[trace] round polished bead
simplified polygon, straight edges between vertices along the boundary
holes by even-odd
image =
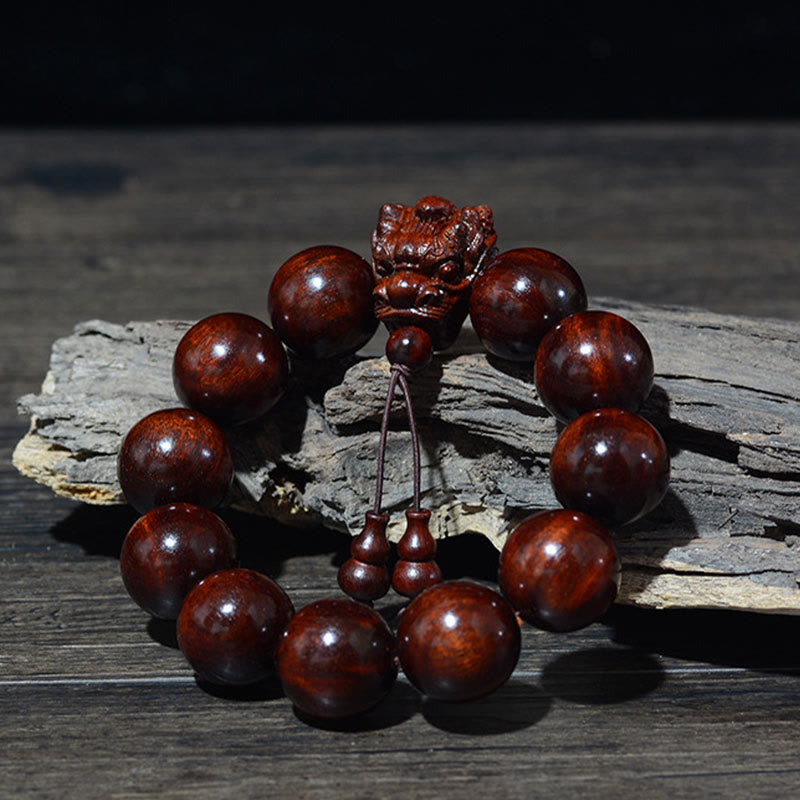
[[[266,575],[247,569],[228,569],[210,575],[196,585],[186,597],[177,620],[178,643],[185,657],[200,678],[213,683],[236,685],[250,684],[263,680],[273,673],[275,650],[280,636],[294,613],[292,603],[282,588]]]
[[[157,506],[175,502],[186,502],[211,508],[216,507],[225,499],[233,478],[233,463],[229,444],[224,434],[212,420],[199,412],[182,408],[158,411],[146,416],[133,426],[123,440],[118,457],[118,477],[125,499],[141,513]]]
[[[420,328],[413,326],[404,326],[396,330],[389,336],[386,347],[386,355],[390,363],[403,365],[413,372],[421,370],[431,362],[433,351],[432,340],[428,333]]]
[[[249,315],[237,313],[221,313],[203,319],[188,330],[177,347],[173,362],[173,381],[176,392],[183,403],[223,423],[240,424],[256,419],[271,409],[284,393],[288,377],[288,362],[280,340],[266,324]]]
[[[389,692],[397,676],[394,638],[384,619],[371,608],[348,598],[328,598],[310,604],[296,614],[281,637],[276,656],[278,671],[285,693],[298,709],[313,717],[324,718],[343,718],[363,712],[375,705]]]
[[[566,508],[583,511],[610,525],[619,525],[636,520],[656,507],[664,497],[669,484],[670,460],[665,441],[652,425],[637,415],[618,409],[600,409],[580,416],[564,428],[551,452],[550,463],[551,482],[558,501]]]
[[[398,630],[398,654],[401,665],[409,681],[425,694],[435,699],[450,701],[472,700],[490,693],[504,683],[512,673],[519,657],[521,636],[514,611],[505,599],[491,589],[466,581],[451,581],[434,585],[417,596],[403,613]]]
[[[651,351],[643,335],[633,324],[618,315],[601,311],[585,311],[567,317],[550,330],[543,339],[537,352],[535,366],[535,383],[541,401],[554,416],[565,423],[594,408],[616,407],[635,412],[639,409],[649,393],[653,383],[654,369]]]
[[[273,328],[282,341],[301,357],[321,359],[339,357],[354,353],[370,339],[377,327],[377,319],[374,315],[372,293],[375,284],[370,266],[357,254],[344,248],[333,246],[317,246],[299,252],[284,263],[274,277],[269,292],[268,304]]]
[[[551,327],[566,316],[586,309],[587,297],[581,278],[571,265],[561,257],[548,251],[530,247],[511,250],[498,255],[475,280],[470,299],[470,315],[473,326],[484,346],[490,353],[505,359],[517,361],[533,361],[540,341]]]
[[[177,503],[152,509],[134,523],[123,542],[120,558],[121,573],[126,589],[136,603],[153,616],[165,619],[176,619],[185,597],[198,581],[210,574],[233,566],[236,552],[235,541],[227,525],[217,516],[206,508],[186,503]]]
[[[557,510],[534,515],[517,525],[508,538],[500,555],[498,582],[504,594],[523,619],[538,627],[553,631],[572,631],[589,625],[604,613],[616,597],[620,575],[620,562],[612,539],[603,525],[587,515],[577,511]]]

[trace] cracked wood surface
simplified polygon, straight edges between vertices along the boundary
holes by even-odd
[[[663,433],[673,454],[670,491],[659,509],[616,533],[624,566],[620,601],[644,606],[726,608],[800,614],[800,326],[787,322],[732,317],[681,307],[654,307],[611,300],[595,304],[630,318],[652,343],[657,372],[655,386],[643,412]],[[467,330],[453,353],[440,354],[432,367],[412,380],[421,436],[423,504],[433,510],[432,530],[439,539],[464,533],[484,534],[499,550],[511,525],[534,511],[558,506],[548,480],[548,456],[557,435],[557,424],[538,402],[529,365],[512,365],[486,357]],[[294,363],[292,385],[286,398],[264,421],[229,431],[237,465],[232,505],[294,524],[316,524],[357,533],[374,492],[377,431],[389,374],[385,358],[371,358],[340,366]],[[15,450],[16,468],[64,496],[94,503],[122,503],[114,463],[121,438],[135,421],[153,410],[177,405],[171,380],[171,354],[189,322],[132,323],[122,326],[96,320],[78,325],[74,334],[56,342],[42,393],[21,398],[20,408],[32,417],[32,429]],[[402,535],[403,510],[411,505],[410,436],[402,429],[403,410],[399,397],[394,405],[399,428],[388,438],[385,505],[392,515],[391,539]]]

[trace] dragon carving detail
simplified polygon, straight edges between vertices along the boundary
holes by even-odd
[[[435,350],[445,349],[453,343],[469,310],[469,296],[473,282],[483,267],[496,253],[496,239],[491,208],[487,206],[470,206],[459,209],[451,202],[441,197],[430,196],[420,199],[414,206],[387,203],[380,209],[377,227],[372,235],[372,267],[375,280],[374,297],[376,315],[390,331],[409,324],[418,327],[430,334]]]

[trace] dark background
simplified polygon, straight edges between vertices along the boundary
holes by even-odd
[[[800,5],[794,2],[730,3],[548,3],[511,10],[483,4],[451,8],[430,4],[386,5],[352,11],[337,3],[322,13],[304,5],[299,11],[276,10],[263,17],[247,7],[216,3],[213,10],[165,4],[155,12],[138,3],[127,12],[91,5],[33,3],[4,15],[0,37],[0,125],[129,125],[472,120],[795,118],[800,112],[798,37]]]

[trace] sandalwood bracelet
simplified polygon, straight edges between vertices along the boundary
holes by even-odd
[[[653,361],[649,346],[637,328],[619,315],[588,309],[581,277],[563,258],[542,249],[522,248],[498,254],[492,212],[486,205],[459,209],[441,197],[424,197],[413,206],[383,205],[372,238],[372,265],[345,248],[319,245],[295,254],[277,272],[268,293],[271,327],[247,314],[221,313],[199,321],[180,340],[173,362],[174,389],[186,407],[157,411],[136,423],[123,440],[118,459],[119,481],[127,501],[144,515],[128,531],[121,553],[122,578],[133,599],[152,616],[177,620],[178,644],[198,677],[211,682],[238,685],[261,681],[276,670],[287,696],[303,713],[322,718],[347,717],[371,708],[389,692],[400,666],[411,683],[426,695],[440,700],[467,701],[493,692],[511,676],[520,653],[520,620],[550,631],[571,631],[589,624],[604,613],[617,595],[620,562],[608,528],[640,519],[662,500],[669,481],[669,455],[659,432],[636,414],[653,386]],[[233,460],[223,427],[257,421],[281,399],[291,374],[284,346],[298,359],[336,359],[354,354],[370,339],[381,320],[390,332],[385,353],[392,367],[378,442],[375,499],[337,579],[345,595],[317,601],[295,613],[291,600],[275,580],[252,570],[235,567],[235,539],[225,523],[210,510],[224,500],[233,480]],[[494,357],[532,363],[540,402],[564,425],[550,456],[550,478],[561,509],[539,511],[510,531],[499,559],[499,593],[472,581],[442,581],[427,510],[421,506],[420,449],[413,404],[413,375],[454,342],[468,313],[484,348]],[[388,514],[382,504],[385,454],[391,405],[398,388],[403,395],[411,437],[413,499],[393,570],[389,570]],[[410,599],[394,633],[372,604],[391,589]]]

